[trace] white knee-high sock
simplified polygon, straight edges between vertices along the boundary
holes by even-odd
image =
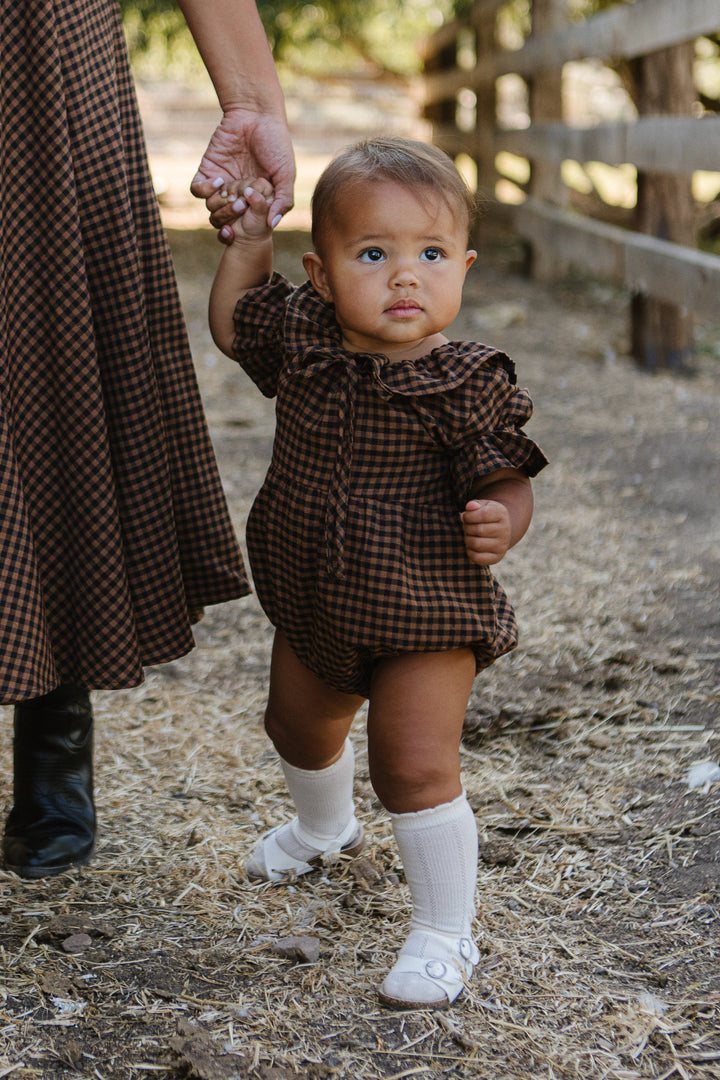
[[[478,839],[475,817],[464,793],[453,801],[418,812],[391,814],[392,825],[412,899],[411,933],[402,951],[421,957],[431,945],[426,939],[427,933],[445,935],[455,940],[471,937],[471,925],[474,917],[478,859]]]
[[[298,850],[298,856],[324,850],[328,843],[340,835],[354,817],[353,789],[354,777],[354,752],[351,742],[347,739],[341,757],[329,767],[318,770],[307,770],[298,768],[279,758],[289,792],[297,812],[297,821],[293,823],[292,834],[295,841],[307,848],[307,852]],[[288,844],[289,837],[278,835],[278,841],[283,848],[290,851],[296,846]]]

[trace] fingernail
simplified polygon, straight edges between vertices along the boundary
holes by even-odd
[[[220,236],[224,239],[232,239],[234,235],[233,230],[228,226],[224,226],[220,231]]]
[[[224,185],[225,181],[222,177],[216,177],[212,182],[212,186],[216,189]]]
[[[278,214],[273,219],[271,224],[271,228],[274,229],[277,227],[282,220],[282,215]]]
[[[254,194],[254,189],[250,186],[249,186],[244,189],[244,192],[245,196],[250,196]]]
[[[238,198],[232,205],[232,210],[238,213],[246,209],[247,205],[244,199]]]

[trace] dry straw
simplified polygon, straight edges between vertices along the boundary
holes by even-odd
[[[394,1013],[379,1008],[374,992],[405,933],[409,900],[388,823],[368,782],[362,715],[356,725],[358,811],[367,831],[368,849],[357,862],[342,862],[285,887],[250,884],[241,870],[243,856],[260,832],[289,813],[280,773],[261,728],[271,633],[254,599],[213,610],[198,628],[200,648],[183,661],[151,672],[139,690],[98,694],[97,787],[102,836],[92,865],[48,882],[26,883],[1,873],[0,1077],[121,1079],[197,1077],[208,1080],[342,1077],[357,1080],[452,1077],[480,1080],[713,1080],[720,1077],[720,973],[718,921],[720,783],[691,789],[685,780],[694,762],[720,760],[717,728],[719,647],[708,612],[718,599],[701,536],[694,546],[660,501],[659,472],[634,485],[641,443],[691,416],[705,453],[717,448],[718,428],[698,426],[718,405],[717,383],[702,369],[694,383],[647,379],[624,361],[599,364],[579,355],[568,329],[579,317],[604,341],[622,305],[524,285],[535,323],[506,335],[539,404],[534,430],[554,461],[538,488],[538,513],[533,533],[501,571],[522,616],[523,647],[478,681],[468,715],[463,752],[464,776],[481,835],[477,930],[483,954],[477,977],[461,1001],[445,1014]],[[264,468],[273,415],[230,365],[212,361],[199,300],[185,296],[216,446],[239,530]],[[468,295],[468,317],[479,318],[505,291],[501,265]],[[9,745],[3,746],[2,775],[10,774]]]

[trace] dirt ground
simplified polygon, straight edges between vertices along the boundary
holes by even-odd
[[[627,357],[626,296],[591,280],[546,287],[520,276],[520,244],[495,238],[472,271],[453,336],[489,341],[510,353],[536,404],[530,430],[552,462],[535,482],[536,510],[532,530],[497,571],[519,612],[521,646],[476,681],[462,751],[466,789],[477,817],[481,847],[477,929],[483,954],[475,982],[448,1013],[411,1014],[380,1009],[374,992],[404,935],[408,898],[388,822],[369,785],[361,715],[356,726],[357,802],[369,841],[365,855],[280,888],[246,881],[242,857],[259,833],[288,811],[279,771],[261,728],[271,631],[254,597],[210,610],[197,630],[198,649],[177,663],[151,670],[140,689],[94,695],[98,720],[96,789],[101,834],[93,864],[50,881],[29,883],[0,871],[0,1077],[240,1080],[347,1078],[659,1080],[720,1078],[720,782],[689,784],[693,765],[720,761],[720,579],[720,324],[699,326],[695,373],[682,378],[639,371]],[[270,453],[274,412],[239,370],[216,352],[206,328],[205,307],[218,246],[207,230],[170,230],[201,388],[232,514],[240,536]],[[306,233],[278,233],[278,268],[297,279]],[[0,775],[10,777],[9,737],[1,747]],[[3,812],[11,800],[7,784],[0,793]]]

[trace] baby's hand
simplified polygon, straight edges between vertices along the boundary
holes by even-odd
[[[251,182],[241,181],[227,182],[223,188],[222,195],[226,202],[231,204],[233,210],[238,216],[233,223],[224,225],[219,232],[218,237],[224,244],[231,244],[235,238],[240,241],[267,239],[272,233],[267,221],[268,212],[274,197],[274,191],[271,184],[265,178],[255,178]]]
[[[461,518],[467,554],[471,561],[479,565],[488,566],[499,562],[507,552],[510,546],[511,532],[511,524],[509,512],[505,505],[497,501],[476,499],[468,502]]]

